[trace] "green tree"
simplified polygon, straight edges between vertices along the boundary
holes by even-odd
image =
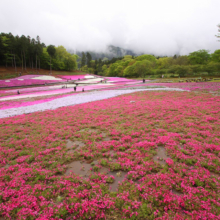
[[[40,57],[41,61],[41,64],[42,68],[49,69],[50,67],[50,56],[48,52],[47,53],[47,48],[43,48],[43,51]]]
[[[24,64],[24,68],[26,72],[26,55],[28,50],[29,42],[28,38],[23,35],[19,38],[19,46],[20,52],[20,56],[22,63],[22,72],[23,70],[23,66]]]
[[[211,60],[215,62],[220,62],[220,49],[215,51],[213,52],[215,53],[211,54]]]
[[[140,61],[147,60],[151,62],[153,67],[156,65],[157,59],[152,55],[145,54],[145,55],[138,56],[136,59],[138,61]]]
[[[172,63],[175,65],[188,65],[189,63],[188,56],[178,56],[175,60],[174,58]]]
[[[166,74],[166,70],[164,69],[157,69],[156,72],[157,75],[161,75],[161,76],[165,74]]]
[[[107,69],[107,65],[103,65],[102,68],[103,75],[106,75]]]
[[[67,53],[67,54],[64,61],[66,69],[68,70],[72,70],[76,69],[77,66],[76,57],[74,54],[72,55],[69,53]]]
[[[178,74],[179,74],[180,77],[184,77],[189,74],[193,72],[192,71],[190,67],[188,66],[182,66],[178,65],[177,64],[175,73]]]
[[[163,58],[159,58],[157,61],[157,65],[159,69],[164,69],[169,68],[172,64],[173,58],[171,57],[161,57]]]
[[[88,72],[88,66],[86,65],[85,64],[82,68],[83,73],[84,72]]]
[[[190,69],[191,68],[193,73],[198,73],[202,72],[203,68],[203,65],[190,65]]]
[[[198,50],[200,51],[196,51],[189,54],[188,58],[191,64],[195,65],[196,64],[205,64],[209,61],[210,57],[210,55],[207,50]]]
[[[146,74],[150,74],[152,69],[152,67],[153,65],[151,61],[147,60],[142,60],[144,61],[137,61],[135,64],[135,72],[139,75],[137,76],[145,78]]]
[[[133,59],[132,58],[132,56],[130,55],[125,55],[123,59],[125,61]]]
[[[98,63],[97,59],[95,59],[94,66],[94,74],[97,75],[98,73],[97,69],[98,65]]]
[[[137,77],[137,75],[135,71],[135,65],[131,65],[131,66],[126,67],[123,72],[123,76],[126,77]]]
[[[118,63],[114,63],[110,65],[109,69],[108,76],[113,76],[114,77],[118,76],[118,72],[119,68],[118,70],[119,64]]]
[[[98,60],[97,68],[98,74],[98,75],[102,74],[102,61],[100,57]]]
[[[86,56],[84,52],[82,52],[81,66],[82,69],[86,64]]]
[[[220,63],[212,62],[208,63],[208,64],[204,66],[204,71],[208,72],[209,75],[214,75],[214,73],[218,73],[220,70]]]
[[[1,61],[3,61],[4,57],[4,47],[3,42],[1,37],[0,35],[0,65],[3,64]]]
[[[55,56],[56,50],[56,49],[54,45],[50,45],[47,47],[47,51],[50,56],[50,73],[52,73],[51,60],[51,58]]]
[[[89,69],[91,66],[90,61],[91,63],[92,57],[91,55],[88,51],[86,54],[86,62]]]
[[[171,65],[167,71],[169,73],[175,74],[177,71],[179,67],[179,65],[172,65],[172,67]]]
[[[10,43],[10,38],[7,36],[1,36],[1,37],[2,50],[1,51],[3,55],[1,55],[5,58],[3,58],[5,63],[6,68],[8,64],[8,62],[11,58],[12,60],[12,55],[10,51],[11,41]]]
[[[34,38],[33,37],[30,41],[28,53],[29,53],[29,63],[31,68],[33,69],[34,65],[33,65],[35,54],[36,46],[35,48],[36,42]]]

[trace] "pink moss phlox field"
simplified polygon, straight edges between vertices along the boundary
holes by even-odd
[[[90,76],[87,74],[83,74],[85,75],[59,75],[57,76],[63,79],[70,80],[72,80],[85,79],[85,76]]]
[[[194,83],[196,82],[193,82],[189,83],[149,83],[149,85],[162,86],[173,88],[180,88],[185,90],[194,91],[200,91],[204,90],[211,91],[216,91],[220,90],[220,83],[218,82],[202,82]]]
[[[55,80],[48,80],[32,79],[36,77],[40,77],[42,75],[27,75],[25,76],[21,76],[16,78],[4,80],[0,80],[0,87],[9,87],[22,86],[37,85],[41,85],[47,83],[47,84],[59,82],[63,82],[64,81],[63,79]]]
[[[2,101],[0,99],[0,110],[14,108],[22,107],[27,106],[34,105],[47,102],[56,99],[64,97],[71,95],[77,95],[72,93],[70,94],[60,95],[49,97],[48,98],[44,96],[41,97],[41,96],[34,99],[36,100],[32,101],[28,101],[24,99],[18,100]]]
[[[0,109],[7,109],[11,108],[27,106],[42,103],[53,100],[58,98],[65,97],[71,95],[75,95],[81,92],[82,92],[83,87],[85,92],[93,90],[102,90],[102,89],[107,87],[111,87],[111,85],[107,85],[107,86],[103,84],[103,86],[97,85],[86,86],[86,87],[82,85],[77,87],[77,93],[73,93],[73,88],[51,90],[49,91],[42,91],[41,88],[38,92],[36,87],[33,93],[31,89],[21,89],[19,90],[21,94],[19,96],[17,95],[13,95],[17,93],[17,90],[7,90],[11,92],[8,96],[4,96],[0,97]],[[15,98],[11,100],[2,100],[5,98]],[[21,98],[22,95],[27,95],[27,97]],[[32,98],[30,98],[35,94],[40,96],[36,96]],[[30,99],[35,99],[32,101],[28,99]],[[65,95],[64,96],[65,93],[69,93]],[[46,96],[51,96],[47,98]]]
[[[118,77],[105,77],[105,79],[111,82],[119,84],[121,83],[125,83],[128,84],[138,82],[136,83],[143,82],[141,80],[127,79],[128,78]],[[147,79],[146,81],[148,81]]]
[[[219,219],[220,208],[220,119],[220,97],[209,94],[200,95],[195,93],[183,92],[148,91],[129,94],[104,100],[25,115],[17,116],[0,120],[0,217],[11,219],[156,219],[160,220],[171,219]],[[117,179],[121,179],[116,190],[110,190]],[[81,162],[80,169],[72,167],[76,161]],[[73,174],[78,169],[79,173]],[[70,142],[71,146],[66,145]]]

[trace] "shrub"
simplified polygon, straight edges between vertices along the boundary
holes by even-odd
[[[99,167],[98,166],[94,166],[93,169],[94,173],[95,172],[99,171]]]
[[[107,166],[107,161],[103,159],[101,161],[101,165],[103,166]]]
[[[114,177],[108,177],[106,180],[107,183],[113,183],[114,181]]]
[[[114,163],[110,165],[110,167],[111,171],[118,170],[119,170],[121,169],[121,165],[118,163]]]
[[[193,73],[198,73],[202,72],[203,66],[201,65],[191,65],[190,68],[191,68]]]
[[[156,74],[161,75],[167,74],[165,73],[168,72],[164,69],[157,69],[156,72]]]
[[[177,70],[176,71],[177,75],[178,73],[180,77],[184,77],[189,74],[193,72],[192,71],[190,67],[188,66],[178,66]]]

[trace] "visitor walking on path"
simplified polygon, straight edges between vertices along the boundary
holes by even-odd
[[[18,89],[17,92],[18,96],[20,93]]]
[[[76,85],[74,88],[74,91],[76,91]]]
[[[145,83],[145,79],[143,79],[143,83]]]

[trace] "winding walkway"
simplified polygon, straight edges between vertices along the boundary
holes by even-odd
[[[148,89],[139,89],[113,90],[97,91],[82,93],[72,95],[65,97],[60,98],[43,103],[38,104],[34,105],[21,107],[17,108],[13,108],[0,110],[0,118],[4,118],[18,115],[27,114],[35,112],[49,110],[56,109],[60,107],[69,106],[85,103],[100,100],[106,99],[114,97],[125,94],[142,91],[155,91],[159,90],[166,91],[183,91],[185,90],[174,88],[152,88]]]

